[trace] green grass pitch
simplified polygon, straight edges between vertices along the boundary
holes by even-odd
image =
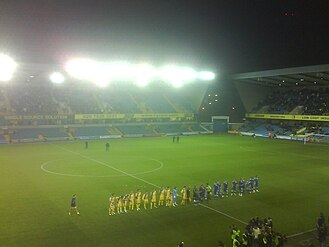
[[[84,146],[84,142],[7,145],[0,145],[0,220],[0,246],[144,246],[176,246],[179,241],[184,240],[187,246],[216,246],[218,239],[228,244],[230,239],[229,226],[234,223],[243,228],[243,223],[256,216],[273,218],[275,230],[289,235],[308,230],[314,227],[317,215],[322,212],[328,215],[329,195],[329,146],[246,137],[222,135],[224,136],[204,136],[182,137],[179,143],[172,143],[172,138],[127,139],[110,141],[111,145],[109,153],[105,151],[105,141],[91,141],[87,150]],[[241,177],[248,178],[257,174],[260,179],[260,192],[240,197],[231,197],[210,202],[198,207],[192,205],[136,211],[122,215],[108,216],[108,197],[110,193],[123,194],[138,190],[149,191],[156,186],[167,186],[180,188],[185,185],[191,186],[209,182],[237,179]],[[78,207],[81,215],[68,215],[70,198],[76,192]]]

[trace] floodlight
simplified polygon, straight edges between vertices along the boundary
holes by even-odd
[[[156,70],[151,65],[147,64],[140,64],[136,66],[134,70],[134,80],[137,85],[141,87],[147,86],[152,80],[156,75]]]
[[[173,87],[178,88],[182,87],[184,83],[182,82],[184,81],[178,80],[172,80],[171,83]]]
[[[15,72],[17,65],[15,61],[10,57],[9,56],[4,54],[0,54],[0,81],[9,81],[12,77],[14,72]]]
[[[101,88],[107,87],[109,85],[109,81],[102,78],[97,78],[99,79],[94,79],[92,82],[97,86]]]
[[[133,78],[134,74],[134,69],[132,65],[126,62],[118,62],[114,63],[111,63],[106,65],[106,72],[105,71],[103,72],[108,74],[109,78],[110,78],[113,80],[129,80]]]
[[[102,68],[98,68],[99,72],[98,70],[99,74],[96,70],[93,72],[95,72],[92,77],[91,80],[95,85],[101,88],[107,87],[109,85],[110,81],[110,80],[106,74],[102,70]]]
[[[216,79],[215,78],[215,74],[213,72],[207,71],[202,71],[198,73],[198,77],[200,80],[204,80],[208,81]]]
[[[65,78],[62,73],[58,72],[55,72],[51,74],[49,78],[51,81],[52,82],[56,84],[60,84],[64,82],[65,80]]]
[[[184,83],[192,81],[196,79],[197,78],[197,74],[193,69],[186,67],[180,67],[172,65],[168,65],[161,68],[158,73],[160,78],[170,83],[174,86],[177,87],[181,87]]]
[[[82,80],[89,80],[92,76],[94,73],[95,67],[97,66],[95,61],[89,59],[81,58],[77,58],[79,59],[75,59],[68,61],[65,67],[65,68],[69,75],[77,79]]]
[[[192,69],[187,67],[184,67],[180,69],[179,74],[180,79],[184,81],[192,81],[196,79],[197,79],[197,73],[196,71]]]

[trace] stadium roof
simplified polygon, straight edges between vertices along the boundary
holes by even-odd
[[[329,86],[329,64],[323,64],[325,65],[320,65],[290,68],[271,70],[262,71],[246,73],[236,74],[232,76],[233,80],[241,82],[256,84],[269,87],[275,87],[279,86],[281,87],[304,86],[315,86],[313,85],[322,86]]]

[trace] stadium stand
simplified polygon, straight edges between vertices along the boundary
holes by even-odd
[[[261,102],[254,108],[253,112],[258,112],[267,108],[266,112],[262,111],[262,113],[283,114],[290,114],[296,107],[300,107],[299,114],[310,115],[329,115],[329,89],[318,90],[304,89],[301,90],[275,91],[268,95],[266,99]]]
[[[3,135],[1,133],[0,135],[0,143],[6,143],[6,142]]]
[[[62,130],[59,128],[41,128],[40,130],[40,134],[45,137],[48,138],[53,138],[64,137],[68,137],[68,135],[66,131],[64,129]]]
[[[176,112],[174,108],[169,104],[161,93],[145,93],[139,96],[143,99],[144,99],[144,103],[154,112],[169,113]]]
[[[151,130],[153,129],[148,129],[144,126],[146,125],[123,125],[121,126],[117,126],[117,127],[124,135],[135,134],[151,134],[155,132]]]
[[[38,86],[38,87],[27,84],[21,87],[11,87],[7,88],[6,93],[9,100],[10,112],[17,114],[29,114],[33,115],[40,114],[57,114],[56,106],[52,103],[51,96],[48,90],[44,87]]]
[[[13,133],[12,138],[13,140],[22,139],[37,139],[41,134],[41,130],[39,129],[16,129],[15,131],[14,129],[14,135]]]
[[[76,137],[81,137],[88,136],[92,137],[101,136],[109,135],[109,134],[108,130],[104,127],[79,127],[75,129],[74,128],[73,135]]]
[[[177,123],[179,124],[174,124],[158,125],[156,131],[159,133],[168,133],[175,134],[185,132],[189,132],[188,128],[183,126],[181,123]]]
[[[231,133],[241,133],[244,135],[270,137],[291,140],[322,142],[328,143],[329,129],[328,130],[329,122],[329,64],[320,65],[282,69],[262,71],[238,74],[232,75],[232,80],[236,87],[247,112],[245,124],[232,129]]]
[[[197,133],[206,131],[200,125],[196,118],[200,103],[203,96],[200,92],[200,87],[195,89],[191,87],[185,91],[180,91],[163,86],[155,86],[141,89],[136,87],[124,86],[114,86],[110,88],[102,89],[83,84],[59,85],[36,84],[29,81],[23,84],[15,83],[5,86],[1,86],[0,99],[0,125],[10,130],[6,135],[2,135],[1,141],[8,143],[41,141],[112,138],[120,136],[156,136],[174,133]],[[207,85],[202,86],[204,92]]]

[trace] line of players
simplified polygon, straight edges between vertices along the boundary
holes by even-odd
[[[168,187],[159,189],[159,200],[157,200],[157,190],[154,190],[150,193],[146,192],[142,193],[139,189],[136,193],[132,192],[129,194],[118,196],[112,194],[109,198],[109,215],[127,213],[130,209],[132,212],[135,208],[138,212],[141,208],[142,205],[144,209],[151,209],[163,206],[171,207],[175,207],[178,205],[177,200],[178,195],[176,186],[172,190]],[[198,205],[203,201],[211,200],[212,194],[214,199],[217,199],[230,196],[229,195],[228,181],[224,181],[222,185],[219,181],[214,183],[213,188],[208,184],[202,185],[198,188],[194,185],[193,190],[193,201],[194,205]],[[250,193],[259,192],[258,187],[259,184],[257,175],[246,181],[242,177],[239,181],[235,180],[232,181],[231,196],[237,196],[235,195],[243,196],[244,193]],[[192,201],[191,194],[191,188],[188,186],[184,186],[181,190],[179,196],[182,198],[180,204],[183,205],[190,203]]]

